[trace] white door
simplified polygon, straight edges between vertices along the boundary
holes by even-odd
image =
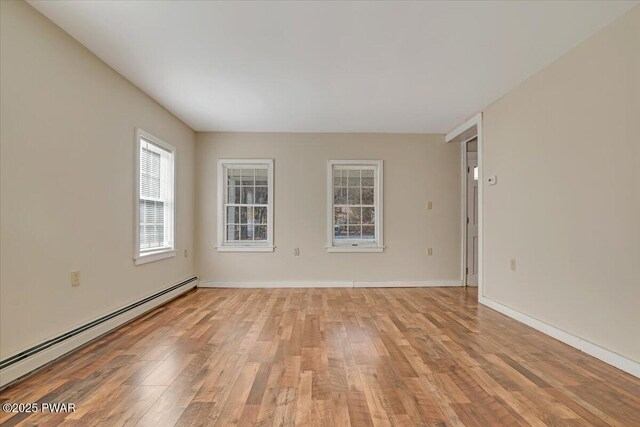
[[[467,164],[468,165],[467,172],[467,248],[466,267],[467,285],[474,286],[478,286],[478,162],[477,158],[469,158]]]

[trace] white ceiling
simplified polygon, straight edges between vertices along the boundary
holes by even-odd
[[[448,132],[639,2],[635,1],[529,1],[493,2],[486,1],[416,2],[242,2],[174,1],[58,1],[30,0],[31,4],[196,131],[407,132]]]

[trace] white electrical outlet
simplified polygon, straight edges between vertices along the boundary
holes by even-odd
[[[74,287],[80,286],[80,271],[72,271],[71,274],[71,285]]]
[[[293,255],[295,256],[299,256],[300,254],[300,249],[298,248],[294,248],[293,251]]]
[[[511,259],[510,262],[510,267],[511,271],[516,271],[516,259]]]
[[[427,256],[432,256],[433,254],[433,249],[431,248],[427,248],[426,253]]]

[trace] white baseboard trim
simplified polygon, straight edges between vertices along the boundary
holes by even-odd
[[[550,325],[504,305],[482,296],[480,296],[478,301],[482,304],[531,327],[564,343],[590,355],[602,361],[634,376],[640,378],[640,363],[632,360],[564,331]]]
[[[354,288],[372,288],[379,287],[384,288],[388,287],[392,288],[399,287],[459,287],[464,286],[460,280],[436,280],[434,281],[353,281]]]
[[[443,280],[441,281],[266,281],[242,282],[208,281],[201,281],[198,286],[208,288],[358,288],[377,287],[381,288],[388,287],[449,287],[462,286],[461,280]]]
[[[95,325],[52,346],[41,350],[0,370],[0,389],[1,389],[18,379],[33,372],[72,351],[140,316],[145,313],[196,287],[198,282],[197,277],[196,279],[172,290],[103,322]],[[7,357],[3,360],[11,359],[24,351],[21,351]],[[155,293],[138,301],[142,301],[158,293]],[[93,320],[96,321],[105,316],[101,316]],[[131,304],[121,308],[129,307]]]

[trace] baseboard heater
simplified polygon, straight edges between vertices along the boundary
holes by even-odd
[[[77,335],[133,309],[170,292],[198,280],[198,276],[192,276],[192,277],[166,289],[122,308],[63,334],[43,342],[6,359],[0,361],[0,370],[8,367],[25,359],[43,351],[55,345],[65,341]]]

